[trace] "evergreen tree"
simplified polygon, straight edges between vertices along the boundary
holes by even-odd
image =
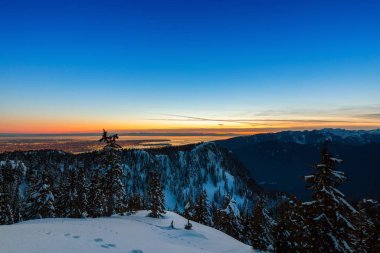
[[[268,251],[273,249],[273,239],[271,233],[272,229],[275,224],[271,217],[269,216],[268,212],[265,207],[265,201],[264,196],[260,196],[259,200],[257,202],[253,212],[252,223],[252,244],[253,248],[257,250]]]
[[[278,212],[277,221],[274,227],[272,232],[274,243],[274,252],[287,253],[301,253],[309,250],[307,242],[309,235],[304,216],[303,211],[302,204],[294,196],[288,201],[286,201],[280,204],[278,208]]]
[[[165,213],[164,208],[165,210],[164,203],[164,195],[161,183],[157,172],[155,171],[151,173],[150,178],[148,194],[149,195],[150,207],[151,212],[149,215],[150,217],[157,218],[161,217]]]
[[[240,222],[241,218],[239,209],[235,200],[230,197],[232,196],[228,193],[226,197],[225,204],[223,205],[223,209],[217,209],[216,213],[214,216],[214,225],[218,230],[222,231],[235,238],[239,240],[245,236],[242,234],[243,228],[242,224]]]
[[[359,213],[344,199],[344,195],[336,187],[347,179],[343,172],[335,170],[336,164],[342,161],[331,156],[327,149],[327,140],[323,145],[321,162],[314,167],[314,174],[305,177],[305,180],[308,184],[308,189],[313,190],[312,201],[304,203],[308,213],[308,225],[311,230],[311,236],[309,240],[313,252],[353,252],[362,250],[361,243],[358,239],[355,225],[355,221]]]
[[[240,240],[246,243],[247,244],[252,244],[252,240],[251,242],[253,236],[252,233],[251,225],[252,223],[251,218],[249,215],[248,211],[246,211],[246,213],[240,216],[240,223],[242,227],[241,234],[242,236]]]
[[[191,198],[188,198],[184,206],[184,211],[183,216],[187,219],[192,219],[194,211],[193,205],[190,199]]]
[[[88,199],[87,212],[90,217],[94,217],[94,218],[102,216],[105,214],[105,209],[106,209],[105,205],[106,201],[102,186],[102,178],[98,169],[96,169],[93,173],[91,179],[90,187],[88,195]]]
[[[35,219],[48,218],[55,217],[55,213],[54,200],[53,190],[47,174],[46,172],[43,172],[42,176],[35,179],[28,192],[26,204],[26,219]]]
[[[103,137],[99,140],[106,143],[102,151],[102,167],[105,171],[105,175],[103,185],[104,192],[106,197],[106,215],[110,216],[114,213],[124,214],[127,210],[127,204],[126,191],[123,183],[122,182],[123,172],[121,164],[121,147],[116,143],[116,139],[118,139],[118,135],[107,136],[107,131],[103,130]]]
[[[378,201],[371,199],[362,199],[358,204],[359,211],[360,217],[359,221],[357,225],[358,230],[359,238],[365,245],[366,252],[374,253],[380,252],[380,204]]]
[[[66,172],[62,173],[60,181],[54,192],[55,200],[55,204],[56,216],[59,217],[69,217],[71,210],[70,191],[69,176],[68,172],[64,171]]]
[[[143,209],[143,201],[141,197],[138,193],[132,193],[129,198],[128,202],[127,211],[131,213],[134,213],[139,210]]]
[[[8,194],[1,192],[0,193],[0,225],[4,225],[13,224],[14,222],[13,213],[11,209],[10,203],[10,199]]]
[[[0,225],[7,224],[13,224],[14,222],[14,217],[12,207],[12,184],[13,178],[11,165],[10,164],[8,160],[3,168],[3,166],[0,167]]]
[[[202,190],[199,195],[197,199],[197,201],[194,208],[194,214],[192,218],[195,221],[202,224],[209,225],[210,225],[210,217],[208,209],[207,198],[207,192],[204,190]]]
[[[87,212],[86,209],[88,200],[87,198],[88,188],[87,181],[85,176],[83,167],[79,168],[78,172],[72,173],[72,178],[71,180],[72,184],[70,192],[71,192],[71,200],[72,204],[71,205],[72,209],[71,212],[70,217],[77,218],[82,218],[87,216]]]

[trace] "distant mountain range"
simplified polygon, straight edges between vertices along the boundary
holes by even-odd
[[[372,130],[355,130],[333,129],[327,129],[308,131],[288,131],[276,133],[237,137],[226,140],[216,141],[219,146],[226,148],[232,152],[248,169],[252,176],[263,189],[270,190],[279,190],[295,194],[302,198],[306,198],[310,195],[309,191],[305,189],[305,184],[303,180],[303,176],[308,174],[312,171],[311,166],[320,161],[320,153],[321,145],[326,139],[329,140],[329,149],[335,156],[345,161],[338,168],[346,173],[348,180],[340,189],[346,194],[348,198],[353,200],[366,197],[376,198],[380,198],[380,187],[378,184],[380,181],[380,129]]]

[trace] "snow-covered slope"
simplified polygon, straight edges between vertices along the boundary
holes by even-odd
[[[108,218],[86,219],[51,219],[33,220],[12,225],[6,225],[0,226],[0,252],[13,253],[96,253],[108,252],[129,253],[169,253],[173,252],[184,253],[206,252],[225,253],[242,253],[255,252],[252,248],[215,229],[193,222],[193,230],[185,230],[183,225],[187,222],[183,217],[168,211],[163,219],[157,219],[146,217],[148,211],[140,211],[132,216],[115,216]],[[170,228],[170,222],[174,220],[174,229]]]

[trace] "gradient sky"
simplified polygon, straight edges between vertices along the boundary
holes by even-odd
[[[141,1],[79,1],[32,1],[0,0],[0,133],[44,133],[97,131],[101,128],[140,131],[234,132],[245,133],[327,127],[380,128],[380,0],[306,1],[265,0],[257,1],[206,1]]]

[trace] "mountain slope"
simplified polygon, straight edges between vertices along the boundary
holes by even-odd
[[[228,193],[236,200],[240,207],[245,208],[251,204],[252,198],[259,189],[255,182],[250,176],[246,168],[233,156],[226,150],[219,147],[213,142],[199,144],[156,149],[136,150],[124,150],[122,154],[122,165],[125,176],[123,182],[126,186],[128,196],[137,194],[146,199],[148,188],[148,174],[156,169],[165,188],[165,205],[167,210],[172,210],[177,206],[181,210],[188,199],[195,201],[202,189],[206,190],[209,201],[217,205],[223,204]],[[6,160],[8,160],[19,177],[21,198],[24,196],[25,190],[30,185],[28,176],[32,173],[40,173],[47,169],[54,179],[53,185],[58,188],[60,180],[66,176],[66,172],[70,170],[76,170],[81,167],[85,168],[87,178],[91,178],[91,173],[100,166],[99,160],[102,155],[98,152],[75,154],[52,150],[40,150],[42,151],[13,152],[0,154],[0,166],[6,166]]]
[[[305,188],[303,176],[310,173],[312,164],[319,162],[320,158],[320,150],[322,142],[326,139],[330,140],[329,147],[333,154],[344,160],[343,164],[338,168],[345,172],[349,179],[347,183],[343,184],[341,190],[345,192],[350,199],[357,199],[365,197],[376,198],[380,198],[380,191],[377,185],[380,179],[380,130],[362,131],[352,131],[341,129],[321,129],[323,130],[303,131],[289,131],[270,134],[262,134],[250,136],[244,136],[216,142],[219,146],[226,148],[239,158],[262,188],[270,190],[280,190],[296,194],[301,197],[305,198],[310,194]]]
[[[245,253],[254,252],[250,246],[244,244],[217,230],[194,222],[192,230],[185,230],[184,225],[187,221],[182,217],[169,211],[162,220],[146,217],[148,211],[140,211],[132,216],[115,216],[108,218],[86,219],[46,219],[29,221],[7,226],[0,226],[0,238],[1,252],[14,253],[26,252],[31,253],[46,253],[50,252],[61,253],[75,252],[88,253],[100,253],[104,252],[117,253],[169,253],[173,252],[190,253],[202,252],[207,253]],[[169,228],[172,220],[174,224],[174,229]]]

